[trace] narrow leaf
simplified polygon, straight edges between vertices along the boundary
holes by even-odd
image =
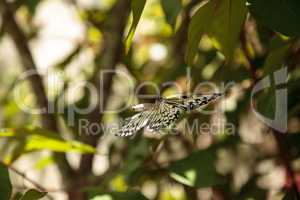
[[[130,48],[131,43],[136,29],[141,16],[144,8],[145,6],[146,0],[131,0],[131,7],[133,18],[132,23],[127,36],[125,40],[125,53],[127,54]]]
[[[207,21],[212,19],[215,5],[215,1],[211,0],[200,7],[192,17],[189,25],[188,32],[188,44],[187,61],[188,65],[192,65],[198,49],[198,45],[203,34],[207,29],[211,22]]]
[[[213,42],[216,48],[222,52],[227,60],[231,60],[234,50],[238,43],[241,29],[246,16],[247,11],[246,4],[246,0],[222,0],[218,2],[214,11],[214,15],[211,21],[211,26],[209,32],[208,30],[208,34],[213,40]]]
[[[222,183],[223,179],[216,171],[215,167],[216,153],[215,154],[216,148],[210,148],[208,149],[192,153],[185,158],[174,162],[169,166],[170,175],[172,178],[181,183],[193,187],[207,187]]]
[[[181,2],[180,0],[161,0],[162,9],[163,9],[167,22],[170,24],[173,29],[174,29],[176,22],[177,17],[180,12],[180,11],[182,7]]]
[[[3,131],[0,131],[0,137],[4,137],[10,139],[14,139],[19,140],[24,142],[22,148],[24,151],[23,153],[40,150],[49,150],[57,152],[67,152],[90,153],[94,153],[97,151],[91,146],[77,141],[71,140],[67,141],[59,137],[59,135],[48,130],[37,128],[22,128],[18,129],[7,129]]]

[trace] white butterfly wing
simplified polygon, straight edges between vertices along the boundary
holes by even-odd
[[[147,126],[150,131],[157,131],[161,129],[166,128],[179,119],[180,116],[183,112],[184,111],[176,106],[167,104],[168,103],[161,103],[158,110],[153,113],[150,118],[148,126]]]
[[[203,95],[183,96],[175,98],[169,98],[159,101],[155,104],[140,104],[132,107],[137,110],[143,111],[130,117],[125,119],[121,125],[120,129],[116,135],[125,137],[134,135],[138,131],[146,126],[150,131],[157,131],[161,129],[166,128],[179,119],[180,115],[186,111],[197,109],[207,105],[212,102],[218,98],[223,95],[220,93],[215,93],[207,95]]]
[[[134,135],[135,133],[147,125],[149,118],[150,111],[145,111],[134,115],[131,117],[127,118],[121,123],[121,127],[117,133],[116,134],[117,136],[126,137]]]

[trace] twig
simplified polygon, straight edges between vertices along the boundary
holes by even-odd
[[[46,193],[54,192],[58,192],[65,191],[65,189],[51,189],[45,188],[45,187],[41,185],[37,182],[29,177],[23,172],[20,171],[14,167],[15,166],[9,165],[7,164],[2,161],[0,161],[1,163],[2,164],[7,167],[7,168],[23,178],[25,180],[32,184],[33,186],[41,192],[48,192]],[[21,188],[24,189],[28,189],[26,188]]]
[[[108,14],[107,21],[104,22],[105,28],[103,34],[104,48],[101,54],[95,59],[96,69],[94,75],[91,80],[91,83],[96,86],[98,91],[101,91],[100,101],[98,106],[88,115],[86,117],[90,123],[99,123],[102,119],[101,108],[105,108],[111,90],[113,79],[114,73],[109,73],[104,76],[100,77],[101,70],[114,70],[117,64],[121,61],[123,54],[123,34],[125,30],[130,8],[130,0],[118,0]],[[91,172],[94,155],[83,155],[80,162],[79,173],[82,174],[86,174]],[[102,133],[95,135],[91,134],[88,132],[84,132],[82,140],[86,143],[91,145],[95,147],[97,145],[99,137],[104,133]],[[104,80],[100,80],[101,77]],[[99,84],[101,81],[101,86]]]
[[[8,168],[23,178],[29,182],[35,187],[39,190],[43,192],[47,192],[48,190],[35,181],[30,178],[24,173],[19,171],[11,165],[6,165]]]

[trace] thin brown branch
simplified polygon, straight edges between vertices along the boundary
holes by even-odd
[[[1,13],[2,12],[3,27],[6,33],[10,35],[13,40],[21,59],[21,61],[25,71],[30,71],[33,75],[29,76],[28,79],[35,94],[38,107],[42,109],[47,109],[49,104],[46,94],[43,82],[42,77],[38,74],[36,65],[34,61],[28,45],[27,43],[27,39],[25,35],[17,23],[15,19],[14,14],[11,9],[9,4],[4,0],[0,2]],[[43,127],[52,130],[57,131],[57,127],[55,117],[51,113],[46,113],[41,116],[42,120]]]
[[[42,109],[48,109],[49,102],[46,93],[44,86],[42,77],[38,74],[37,67],[34,61],[32,54],[28,45],[27,39],[24,33],[20,27],[16,22],[13,10],[8,2],[4,0],[0,0],[0,7],[3,24],[4,31],[9,34],[13,41],[19,54],[25,72],[30,71],[32,75],[28,77],[28,81],[29,81],[37,102],[37,106]],[[58,127],[57,127],[55,114],[47,112],[41,115],[42,125],[45,128],[53,131],[58,133]],[[55,158],[58,162],[61,172],[66,178],[73,173],[71,168],[63,154],[56,154]]]
[[[52,189],[46,188],[36,181],[26,175],[26,173],[22,172],[13,166],[11,165],[9,165],[1,161],[0,160],[1,164],[2,164],[7,167],[7,168],[21,177],[25,180],[29,182],[31,184],[38,190],[41,192],[48,192],[46,193],[53,192],[60,192],[65,190],[63,189]],[[21,188],[24,189],[28,189],[26,188]]]
[[[99,105],[86,117],[90,123],[98,123],[102,120],[101,108],[105,108],[111,90],[114,73],[108,73],[100,77],[101,73],[105,70],[114,70],[117,64],[121,61],[123,54],[123,36],[127,21],[130,9],[130,0],[118,0],[108,14],[107,21],[103,23],[105,27],[103,35],[104,39],[103,38],[104,43],[102,44],[104,48],[102,52],[96,59],[96,71],[94,76],[91,81],[97,88],[101,93]],[[94,155],[83,155],[80,164],[79,173],[90,173],[92,166]],[[83,137],[83,141],[95,147],[97,144],[99,138],[103,133],[95,135],[85,132]]]
[[[45,188],[39,184],[39,183],[32,179],[28,177],[25,173],[21,172],[17,169],[11,165],[6,165],[6,167],[23,178],[24,179],[29,182],[40,191],[42,192],[46,192],[49,190]]]

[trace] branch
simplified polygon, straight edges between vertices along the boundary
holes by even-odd
[[[29,182],[40,191],[42,192],[46,192],[49,191],[34,180],[28,177],[25,173],[21,172],[15,168],[11,165],[6,165],[5,163],[1,163],[4,165],[9,169],[14,172],[20,176],[24,179],[28,181]]]
[[[15,166],[9,165],[7,164],[2,161],[0,161],[1,163],[2,164],[7,167],[7,168],[23,178],[25,180],[32,184],[35,188],[41,192],[48,192],[46,193],[55,192],[61,192],[66,190],[64,189],[51,189],[45,188],[45,187],[41,185],[37,182],[29,177],[23,172],[20,171],[14,167]],[[24,190],[28,188],[19,188]],[[16,188],[18,187],[13,187]]]
[[[100,55],[96,58],[95,62],[96,66],[96,70],[93,77],[92,77],[91,81],[97,88],[98,92],[102,91],[100,97],[102,101],[100,101],[98,106],[86,117],[90,123],[99,123],[99,121],[102,121],[102,116],[100,108],[105,108],[111,90],[113,77],[113,73],[106,74],[103,78],[103,80],[100,79],[100,74],[102,70],[114,70],[117,64],[121,61],[123,53],[123,36],[127,21],[130,9],[130,0],[118,0],[110,11],[107,17],[107,21],[104,22],[103,36],[104,48]],[[79,173],[87,173],[91,172],[94,155],[83,155],[80,162]],[[95,135],[93,133],[85,132],[84,131],[82,141],[96,147],[99,137],[104,133],[102,133]],[[101,81],[102,84],[100,89],[100,80]]]
[[[37,68],[34,61],[28,45],[27,43],[27,39],[25,35],[15,20],[14,15],[9,5],[10,4],[3,0],[0,3],[0,7],[2,12],[3,26],[4,30],[11,36],[14,42],[21,59],[21,61],[25,71],[30,71],[34,73],[32,76],[28,77],[30,83],[36,97],[38,108],[48,108],[49,103],[46,94],[42,78],[37,72]],[[57,127],[55,117],[53,114],[45,113],[47,114],[42,115],[42,121],[43,127],[52,130],[57,131]]]
[[[0,0],[0,7],[2,18],[4,31],[9,34],[12,38],[21,59],[22,64],[25,71],[29,71],[34,72],[28,79],[30,83],[32,89],[37,101],[37,106],[42,109],[43,108],[47,110],[49,103],[44,86],[42,77],[38,74],[37,67],[33,59],[33,57],[29,48],[26,36],[25,35],[17,23],[15,19],[14,14],[8,2],[4,0]],[[58,133],[58,128],[56,122],[56,118],[54,114],[46,112],[45,114],[41,115],[42,125],[45,128],[53,131]],[[63,154],[56,154],[55,158],[61,171],[65,177],[72,174],[72,170]]]

